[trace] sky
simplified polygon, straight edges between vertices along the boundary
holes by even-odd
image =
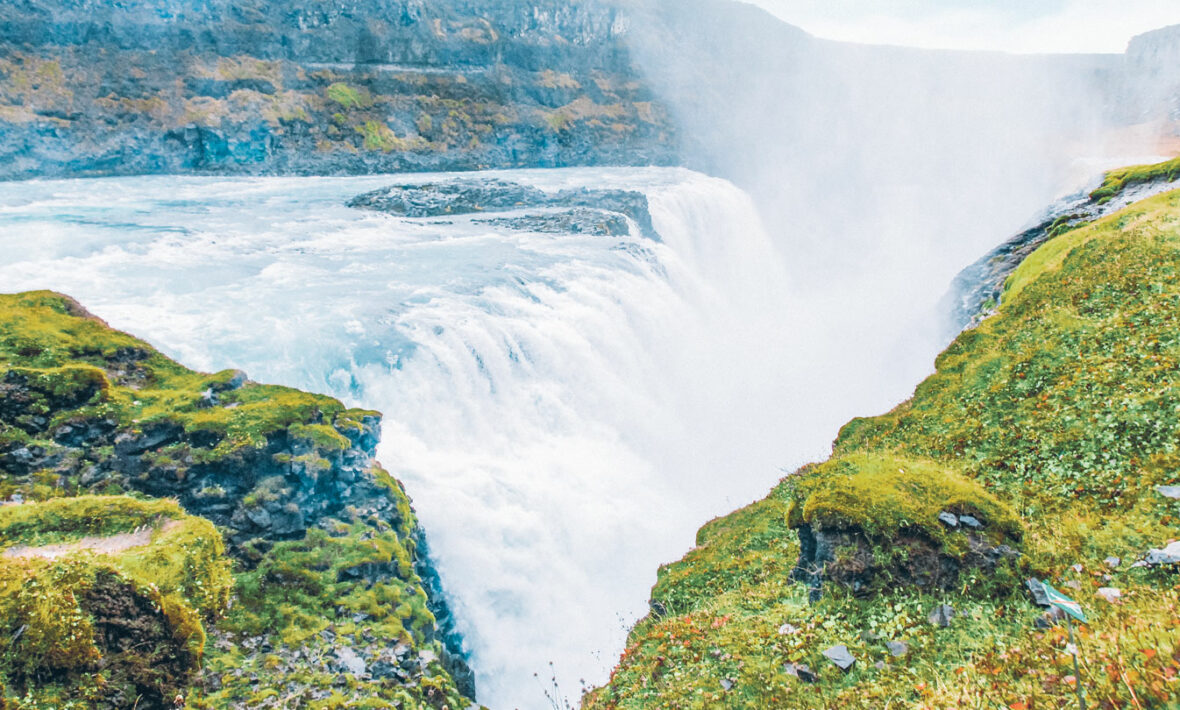
[[[1010,51],[1024,53],[1123,52],[1130,37],[1164,26],[1180,24],[1180,0],[747,0],[818,37],[847,41],[949,49]]]

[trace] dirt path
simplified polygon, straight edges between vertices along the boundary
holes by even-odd
[[[2,556],[10,558],[21,558],[40,557],[48,559],[55,559],[80,550],[89,550],[102,554],[116,554],[129,549],[149,544],[155,531],[168,532],[180,524],[178,520],[168,520],[159,526],[144,526],[129,533],[123,533],[107,536],[97,536],[85,537],[74,542],[53,544],[32,547],[23,545],[11,547],[3,551]]]

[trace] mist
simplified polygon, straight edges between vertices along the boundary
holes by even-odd
[[[937,306],[957,273],[1033,219],[1055,199],[1091,185],[1106,168],[1158,158],[1165,126],[1158,117],[1160,87],[1173,88],[1162,76],[1128,82],[1130,60],[1122,55],[1017,55],[994,52],[956,52],[851,44],[818,39],[752,5],[693,0],[637,7],[629,39],[634,56],[673,113],[690,167],[733,181],[752,196],[787,270],[791,291],[782,311],[791,313],[797,351],[781,367],[803,395],[796,420],[780,422],[796,456],[782,464],[788,469],[824,455],[839,426],[852,417],[879,413],[901,402],[933,367],[934,356],[954,337]],[[1136,65],[1136,76],[1152,75]]]

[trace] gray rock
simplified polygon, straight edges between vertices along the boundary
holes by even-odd
[[[1112,556],[1105,558],[1104,563],[1106,566],[1112,569],[1115,569],[1119,567],[1121,563],[1121,559],[1119,557]]]
[[[954,528],[958,527],[960,520],[955,514],[945,511],[939,514],[938,519],[949,527]]]
[[[823,651],[823,655],[843,671],[848,672],[855,663],[856,659],[845,645],[837,645]]]
[[[1103,587],[1097,590],[1096,594],[1108,602],[1113,603],[1121,598],[1122,594],[1120,589],[1111,587]]]
[[[983,523],[974,517],[969,515],[964,515],[959,517],[959,522],[968,527],[975,529],[979,529],[983,527]]]
[[[263,508],[252,508],[246,509],[245,514],[248,519],[260,528],[269,528],[272,523],[270,514]]]
[[[350,647],[341,647],[335,650],[336,659],[341,667],[347,672],[353,675],[358,676],[365,674],[367,670],[367,666],[364,660]]]
[[[1173,499],[1180,499],[1180,485],[1165,486],[1161,485],[1156,487],[1155,490],[1162,496]]]
[[[808,683],[814,683],[819,679],[806,664],[785,663],[783,669],[787,674],[796,677],[802,681]]]
[[[949,627],[956,613],[953,607],[947,604],[943,604],[935,607],[928,615],[928,620],[931,625],[943,628]]]
[[[907,643],[903,641],[891,641],[886,644],[888,650],[893,657],[902,657],[909,653],[909,647]]]
[[[798,628],[789,623],[785,623],[779,627],[778,632],[779,635],[793,635],[799,632]]]
[[[1026,586],[1033,597],[1035,603],[1040,606],[1045,607],[1050,607],[1051,605],[1041,582],[1035,579],[1027,579]]]
[[[723,690],[727,691],[731,690],[734,685],[732,681],[727,678],[726,679],[722,679],[720,683],[723,689]]]
[[[1153,549],[1149,550],[1143,561],[1150,566],[1157,566],[1177,564],[1180,563],[1180,540],[1169,544],[1162,549]]]
[[[657,240],[646,194],[637,191],[581,188],[548,193],[534,187],[497,179],[472,179],[468,178],[435,183],[395,185],[359,195],[348,202],[348,206],[412,218],[427,218],[456,215],[508,213],[526,210],[535,211],[530,215],[509,215],[476,221],[513,229],[546,233],[579,233],[607,236],[625,236],[631,231],[624,216],[635,221],[644,236]],[[539,209],[548,210],[540,214],[534,212]]]

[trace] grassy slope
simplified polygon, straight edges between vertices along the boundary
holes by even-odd
[[[73,605],[104,569],[163,599],[179,633],[193,642],[193,659],[200,659],[210,623],[225,637],[203,649],[203,668],[220,679],[216,690],[184,694],[193,707],[227,707],[231,702],[257,708],[282,701],[291,683],[324,690],[320,700],[286,698],[305,707],[466,707],[450,677],[435,664],[416,685],[404,687],[392,681],[338,683],[336,674],[288,661],[296,650],[329,658],[335,646],[407,645],[415,656],[420,650],[442,655],[421,581],[413,567],[415,519],[403,487],[378,467],[371,472],[398,509],[398,530],[374,520],[346,520],[327,530],[312,528],[305,539],[279,542],[249,571],[226,557],[220,534],[207,520],[184,515],[174,502],[129,495],[113,480],[100,497],[87,495],[75,472],[85,467],[67,459],[59,467],[17,475],[0,467],[0,500],[17,493],[34,503],[0,507],[0,550],[18,544],[39,545],[126,532],[159,519],[180,519],[183,524],[154,537],[152,544],[113,556],[79,552],[53,562],[0,560],[0,708],[20,695],[21,707],[95,707],[93,669],[95,654],[88,612]],[[48,291],[0,296],[0,384],[15,373],[32,399],[0,410],[0,451],[21,447],[54,449],[53,433],[60,426],[84,420],[111,420],[121,432],[147,431],[158,421],[180,425],[188,435],[213,434],[209,448],[191,448],[189,456],[214,462],[241,449],[264,446],[268,435],[284,429],[325,449],[348,449],[349,440],[340,434],[372,413],[348,409],[332,398],[252,382],[230,389],[233,370],[211,375],[190,371],[136,338],[109,328],[68,298]],[[346,572],[363,565],[392,566],[395,575],[375,582],[347,577]],[[110,447],[83,448],[84,463],[111,458]],[[203,392],[222,388],[219,407],[199,407]],[[288,659],[253,651],[263,636]],[[332,631],[331,642],[324,642],[320,632]],[[231,585],[234,603],[225,609]],[[60,625],[75,624],[74,634]]]
[[[1180,479],[1180,191],[1146,201],[1046,243],[1011,277],[1000,313],[959,337],[937,360],[937,372],[918,387],[912,399],[884,416],[853,420],[835,441],[834,461],[861,458],[926,461],[975,481],[1015,513],[1023,534],[1024,563],[1082,602],[1093,622],[1079,632],[1084,684],[1094,707],[1177,707],[1180,702],[1180,582],[1175,572],[1128,568],[1139,555],[1180,535],[1180,503],[1157,494],[1152,487]],[[799,547],[790,527],[801,510],[824,508],[808,491],[825,463],[783,480],[767,499],[704,526],[693,552],[661,570],[652,601],[666,613],[637,623],[609,684],[585,698],[587,708],[826,707],[1064,707],[1076,702],[1064,628],[1035,629],[1039,610],[1017,589],[1008,594],[968,577],[961,589],[931,594],[895,587],[861,600],[829,587],[823,600],[809,607],[804,587],[788,578]],[[860,660],[844,675],[819,654],[834,644],[845,644]],[[857,505],[849,513],[887,530],[897,507]],[[949,629],[935,628],[925,619],[930,609],[948,602],[959,612]],[[819,683],[807,685],[783,671],[785,662],[804,662],[819,673]],[[1112,604],[1096,596],[1098,587],[1121,588],[1123,600]],[[909,655],[894,659],[883,644],[904,639]],[[945,499],[911,503],[932,512],[947,504]],[[1107,555],[1123,558],[1117,570],[1103,564]]]

